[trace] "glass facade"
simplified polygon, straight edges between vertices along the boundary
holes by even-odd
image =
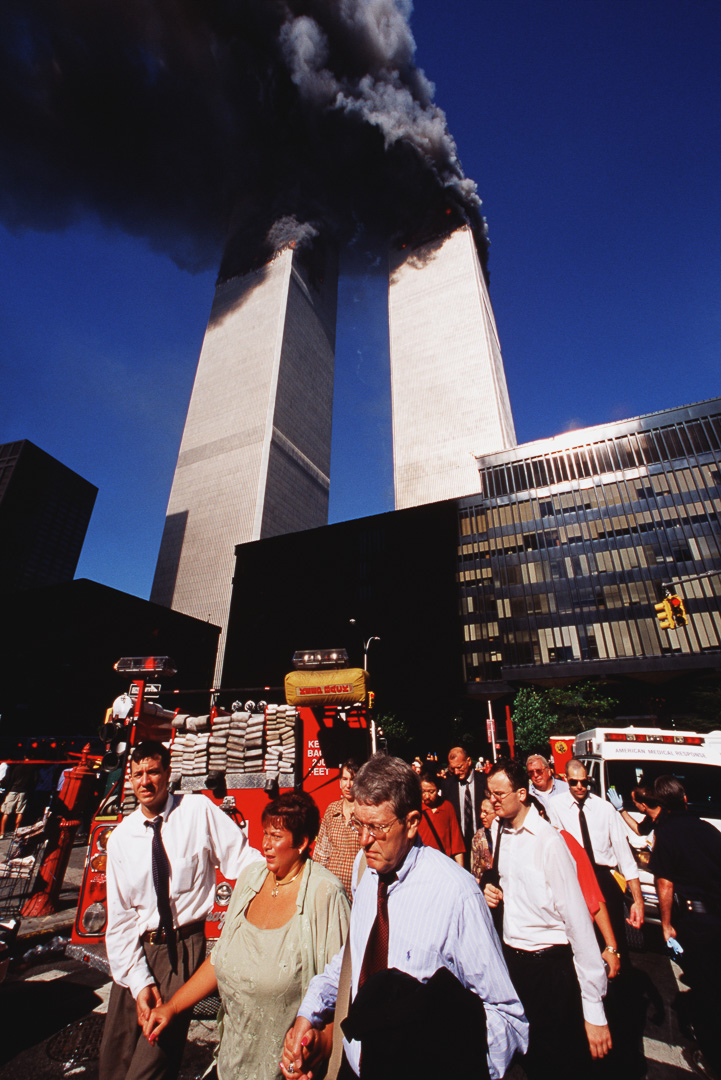
[[[467,684],[494,684],[534,677],[570,677],[669,668],[717,666],[721,649],[721,529],[721,399],[570,433],[480,458],[481,495],[459,500],[458,579],[463,635],[464,678]],[[671,631],[660,630],[653,605],[662,597],[662,583],[672,583],[687,605],[689,626]]]

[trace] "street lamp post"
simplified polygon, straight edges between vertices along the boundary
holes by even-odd
[[[382,640],[379,636],[374,635],[363,641],[363,670],[368,673],[368,655],[371,643]],[[375,720],[371,714],[370,721],[371,745],[372,753],[375,754],[377,749],[377,734]],[[357,622],[354,618],[350,618],[349,624],[359,629]]]

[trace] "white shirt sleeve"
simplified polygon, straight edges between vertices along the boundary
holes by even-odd
[[[139,935],[138,916],[130,898],[129,884],[122,861],[114,851],[111,837],[108,847],[108,856],[106,870],[108,921],[105,939],[106,951],[113,980],[121,987],[128,988],[135,999],[143,987],[154,984],[155,980],[146,962]]]
[[[627,838],[626,829],[620,814],[612,808],[610,803],[606,803],[607,808],[610,812],[610,825],[609,823],[611,845],[615,854],[618,868],[627,881],[639,878],[639,871]]]
[[[565,931],[572,948],[574,964],[581,991],[584,1020],[597,1025],[604,1025],[606,1021],[602,1000],[607,990],[607,978],[593,929],[593,925],[577,879],[575,865],[563,842],[559,836],[560,844],[547,845],[544,862],[547,879],[559,914],[563,920]]]
[[[209,844],[214,860],[224,877],[235,880],[248,865],[264,858],[258,850],[250,846],[245,835],[235,822],[207,798],[203,796],[207,818]]]

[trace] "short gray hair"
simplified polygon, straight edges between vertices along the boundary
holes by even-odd
[[[540,760],[544,768],[550,768],[550,763],[547,758],[540,754],[532,753],[527,756],[526,761],[526,768],[528,765],[532,760]]]
[[[420,811],[422,805],[420,779],[407,762],[397,757],[392,757],[382,753],[377,753],[360,768],[353,781],[353,800],[363,805],[378,806],[385,802],[390,803],[397,818],[403,819],[412,811]]]

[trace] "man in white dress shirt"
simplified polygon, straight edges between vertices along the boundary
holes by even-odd
[[[565,768],[570,792],[549,802],[547,809],[552,824],[571,833],[585,848],[594,867],[599,885],[604,896],[621,957],[621,975],[628,966],[623,894],[612,872],[617,869],[625,879],[632,898],[628,921],[633,927],[640,928],[644,920],[644,906],[639,877],[639,871],[632,853],[621,816],[609,802],[589,792],[590,784],[585,766],[578,759],[571,759]]]
[[[382,920],[385,925],[384,961],[372,970],[398,969],[424,984],[441,968],[449,969],[462,985],[480,997],[485,1013],[485,1038],[476,1032],[478,1055],[487,1041],[487,1063],[491,1078],[503,1077],[516,1051],[524,1052],[527,1044],[527,1025],[518,996],[512,986],[487,907],[471,875],[436,849],[422,845],[417,836],[421,805],[420,781],[409,765],[400,759],[377,754],[359,770],[354,779],[354,819],[368,867],[358,882],[360,852],[354,865],[354,896],[349,937],[351,961],[351,997],[354,1001],[364,977]],[[296,1019],[286,1038],[281,1065],[286,1080],[303,1080],[328,1055],[333,1016],[337,1001],[343,952],[339,953],[311,982]],[[345,1076],[360,1075],[360,1042],[343,1039]],[[441,1031],[445,1052],[448,1029]],[[424,1036],[429,1040],[435,1032],[427,1031]]]
[[[530,782],[529,788],[530,794],[539,799],[546,808],[547,801],[569,791],[567,783],[559,778],[555,777],[549,761],[541,755],[533,754],[526,759],[526,766]]]
[[[213,902],[217,866],[226,878],[235,879],[247,864],[261,856],[249,846],[242,831],[204,795],[173,796],[169,794],[170,766],[168,749],[161,742],[145,741],[132,750],[130,780],[140,807],[113,829],[107,848],[108,923],[105,943],[113,980],[100,1054],[99,1080],[172,1080],[178,1073],[190,1018],[176,1018],[154,1044],[141,1037],[140,1027],[154,1006],[165,1001],[196,971],[205,958],[204,922]]]
[[[578,1079],[593,1058],[605,1057],[612,1045],[603,1005],[607,979],[589,913],[579,886],[574,862],[563,839],[528,801],[526,772],[518,761],[498,762],[487,775],[489,796],[500,819],[493,862],[499,874],[499,885],[486,884],[484,893],[489,906],[497,907],[502,900],[504,952],[511,977],[529,1021],[529,1049],[522,1065],[530,1080],[545,1080],[548,1076]]]

